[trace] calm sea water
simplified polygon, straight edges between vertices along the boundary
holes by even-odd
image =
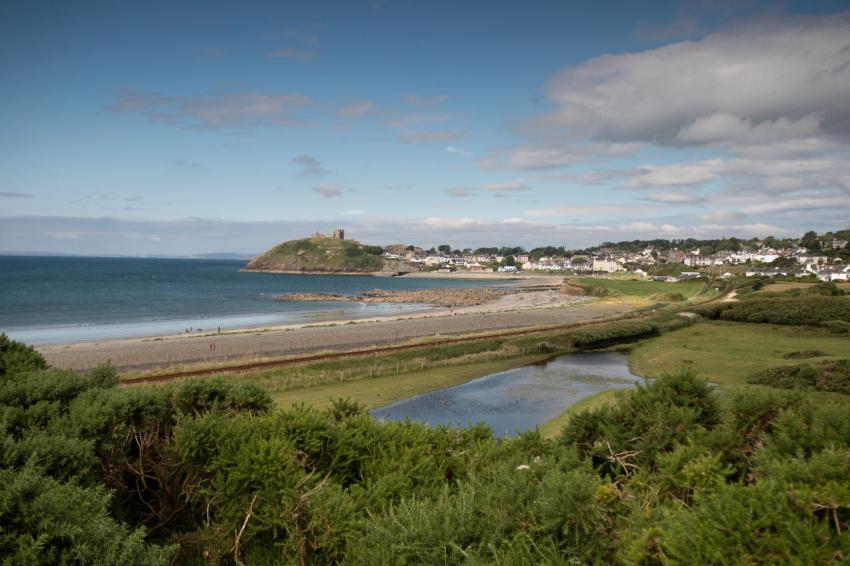
[[[296,292],[328,292],[354,295],[372,289],[398,290],[428,288],[478,286],[482,282],[444,279],[412,279],[362,276],[323,276],[247,273],[238,271],[247,262],[239,260],[150,259],[142,258],[37,257],[0,256],[0,331],[16,339],[35,344],[41,344],[178,333],[188,328],[211,330],[220,326],[224,329],[366,317],[385,314],[411,312],[425,307],[412,305],[389,305],[329,302],[286,302],[272,300],[278,294]]]
[[[511,435],[543,425],[580,400],[605,390],[629,388],[644,380],[629,371],[626,354],[614,352],[604,353],[587,353],[562,356],[548,362],[514,369],[485,376],[458,386],[421,394],[372,411],[373,418],[388,420],[403,420],[407,418],[432,425],[467,425],[482,422],[490,426],[496,436]]]

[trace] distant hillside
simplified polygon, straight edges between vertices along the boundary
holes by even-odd
[[[389,272],[406,272],[416,270],[396,261],[387,261],[381,255],[383,249],[378,246],[368,246],[352,240],[341,240],[328,237],[318,236],[281,243],[249,262],[244,270],[249,271],[296,272],[311,273],[371,273],[384,271]]]

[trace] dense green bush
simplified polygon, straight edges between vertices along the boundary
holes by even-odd
[[[72,482],[60,482],[43,475],[29,466],[18,470],[0,469],[0,554],[4,564],[14,565],[33,564],[97,564],[106,566],[112,564],[168,565],[176,547],[163,547],[146,543],[144,529],[130,529],[114,520],[109,513],[110,494],[102,487],[84,487]]]
[[[803,351],[796,351],[787,353],[783,355],[783,359],[805,359],[817,357],[822,357],[831,355],[826,352],[819,350],[805,350]]]
[[[850,299],[839,296],[803,295],[798,297],[752,297],[736,302],[717,303],[696,307],[692,310],[706,318],[741,322],[798,325],[816,325],[835,320],[850,323]]]
[[[829,281],[831,282],[819,282],[807,288],[805,293],[814,295],[833,296],[840,296],[848,294],[844,290],[839,288],[836,283]]]
[[[755,373],[746,380],[751,384],[761,384],[783,389],[810,389],[822,391],[850,394],[850,360],[844,359],[843,360],[825,361],[815,365],[803,364],[795,366],[783,366],[771,368]]]
[[[593,349],[604,348],[609,346],[637,341],[690,325],[695,321],[691,318],[675,314],[665,314],[642,320],[631,320],[594,325],[585,329],[574,331],[569,334],[572,346],[578,349]]]
[[[325,412],[304,407],[274,412],[265,392],[235,380],[201,380],[160,387],[118,389],[113,368],[104,366],[84,376],[22,364],[0,379],[0,561],[4,564],[458,564],[823,563],[844,561],[850,542],[850,424],[845,407],[808,403],[799,392],[753,391],[718,399],[711,386],[691,373],[666,376],[620,395],[616,405],[574,414],[556,442],[529,431],[513,439],[494,439],[487,427],[431,428],[411,422],[377,423],[357,403],[336,399]],[[675,314],[640,322],[643,331],[657,332],[690,322]]]
[[[635,321],[625,321],[595,326],[582,330],[571,332],[572,343],[575,348],[584,349],[602,348],[616,344],[625,343],[658,335],[659,331],[655,326],[647,322]]]
[[[45,369],[47,364],[43,356],[32,347],[9,339],[5,333],[0,333],[0,377],[8,373],[40,369]]]

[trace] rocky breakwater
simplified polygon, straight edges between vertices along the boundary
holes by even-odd
[[[434,289],[408,290],[399,291],[375,289],[355,296],[330,293],[292,293],[279,295],[274,299],[286,301],[350,301],[370,303],[406,303],[427,304],[444,307],[476,306],[499,298],[506,295],[529,291],[529,289],[518,287],[481,287],[479,288],[456,288]]]
[[[356,295],[348,295],[333,293],[289,293],[276,296],[275,300],[292,301],[336,301],[374,303],[405,303],[426,304],[443,307],[455,308],[481,305],[509,295],[549,292],[560,290],[558,285],[524,285],[522,286],[497,286],[466,288],[452,288],[409,290],[384,290],[376,289]]]

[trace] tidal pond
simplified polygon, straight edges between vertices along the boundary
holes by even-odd
[[[564,355],[547,362],[491,374],[457,386],[421,394],[371,411],[372,416],[379,420],[403,420],[407,418],[434,426],[445,424],[462,426],[482,422],[490,426],[496,436],[509,436],[543,425],[580,400],[606,390],[630,388],[644,379],[629,372],[626,354],[615,352]]]

